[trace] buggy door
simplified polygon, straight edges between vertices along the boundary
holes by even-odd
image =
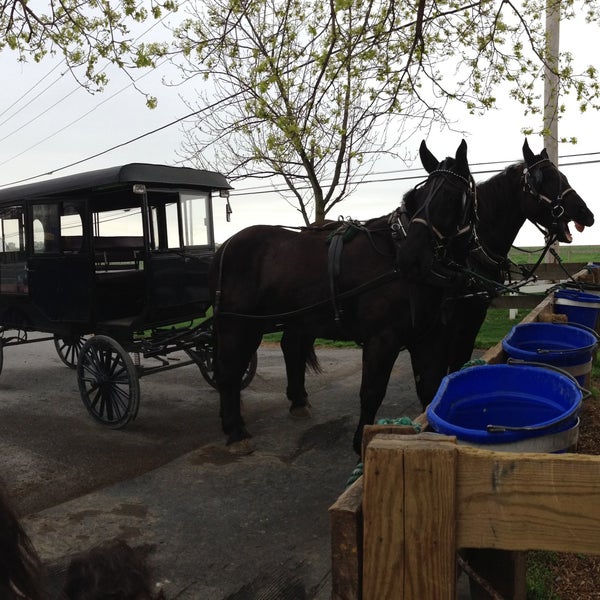
[[[149,318],[156,322],[175,322],[203,316],[210,303],[208,291],[208,269],[214,253],[214,247],[210,195],[209,191],[168,191],[148,191],[148,203],[150,211],[150,243],[151,251],[148,258],[147,275],[148,304],[150,309]]]
[[[30,238],[27,277],[30,300],[49,321],[73,323],[86,323],[91,321],[90,260],[89,252],[84,240],[83,218],[86,200],[50,200],[33,203],[30,207]]]

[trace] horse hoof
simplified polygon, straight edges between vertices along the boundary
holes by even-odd
[[[310,405],[305,405],[303,406],[294,406],[290,407],[290,414],[292,418],[297,419],[307,419],[313,417],[310,409]]]
[[[254,452],[256,448],[254,444],[250,439],[246,438],[241,440],[237,442],[232,443],[227,446],[227,450],[232,454],[237,456],[241,456],[248,455]]]

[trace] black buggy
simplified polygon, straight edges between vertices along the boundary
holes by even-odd
[[[0,372],[4,347],[53,339],[60,358],[69,367],[76,368],[82,401],[93,418],[108,427],[121,428],[137,416],[140,395],[139,380],[140,376],[196,363],[206,380],[213,386],[212,359],[213,354],[211,318],[205,318],[210,307],[207,276],[215,250],[212,204],[214,196],[228,197],[231,186],[220,173],[186,168],[134,163],[0,190]],[[257,369],[254,355],[243,381],[247,385]]]

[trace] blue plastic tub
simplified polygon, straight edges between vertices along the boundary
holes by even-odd
[[[554,311],[558,314],[563,314],[567,316],[569,322],[577,323],[588,327],[592,329],[596,327],[597,320],[600,313],[600,296],[590,293],[569,289],[557,290],[554,294]]]
[[[576,378],[580,385],[584,385],[586,376],[591,372],[593,352],[596,348],[598,338],[594,332],[575,325],[552,323],[533,322],[516,325],[502,341],[502,346],[507,355],[512,358],[533,362],[544,363],[561,368]]]
[[[444,378],[433,400],[425,411],[430,425],[436,432],[455,436],[463,442],[506,450],[526,451],[521,442],[535,440],[538,444],[530,450],[548,452],[563,451],[575,442],[578,434],[579,415],[583,394],[578,385],[569,377],[556,371],[535,366],[497,364],[472,367],[450,374]]]

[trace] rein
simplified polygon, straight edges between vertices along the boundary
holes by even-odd
[[[497,270],[501,278],[511,280],[511,267],[517,267],[524,279],[517,285],[506,286],[494,281],[496,290],[514,291],[535,279],[535,273],[549,251],[552,253],[552,246],[556,240],[557,234],[551,233],[564,213],[563,200],[568,193],[575,192],[572,188],[568,187],[560,192],[553,201],[536,188],[541,184],[543,178],[542,169],[535,169],[541,165],[547,164],[556,169],[556,167],[549,158],[544,157],[531,164],[524,167],[521,176],[521,190],[530,195],[539,202],[544,203],[550,206],[550,213],[553,220],[548,230],[545,229],[536,222],[530,219],[535,226],[545,237],[545,245],[535,265],[530,270],[513,262],[506,256],[497,255],[485,248],[478,234],[476,224],[473,231],[474,248],[469,252],[470,258],[485,268]],[[492,281],[471,270],[470,275],[484,282],[490,283]],[[476,204],[476,223],[479,221]]]
[[[324,307],[332,301],[330,297],[320,301],[304,307],[289,312],[264,315],[249,314],[229,312],[219,312],[219,316],[233,317],[260,320],[284,320],[291,317],[299,316]],[[402,275],[397,271],[393,270],[378,276],[354,288],[338,294],[337,298],[344,300],[368,291],[395,279]]]

